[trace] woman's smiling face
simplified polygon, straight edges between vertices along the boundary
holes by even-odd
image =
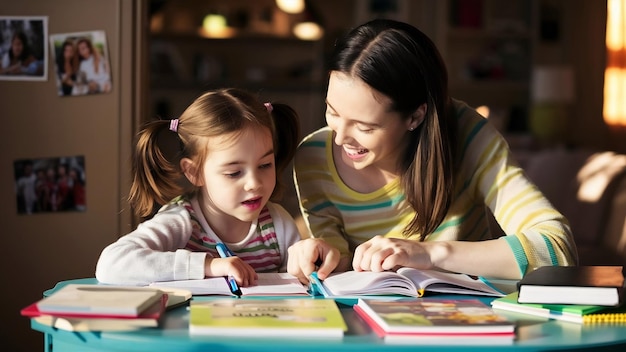
[[[372,167],[380,169],[388,172],[397,173],[398,160],[402,156],[409,137],[409,129],[414,127],[414,119],[403,116],[399,113],[391,110],[391,100],[384,95],[374,90],[361,80],[339,72],[333,71],[330,75],[326,101],[327,107],[325,116],[328,125],[334,132],[334,143],[341,148],[341,162],[348,166],[357,170],[361,170]]]

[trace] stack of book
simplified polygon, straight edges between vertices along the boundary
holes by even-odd
[[[158,289],[127,286],[92,285],[86,284],[68,284],[50,295],[22,309],[21,314],[42,324],[69,331],[126,331],[149,327],[157,327],[161,317],[168,306],[178,305],[190,299],[192,294],[180,290],[176,291],[165,291]]]
[[[518,284],[519,291],[497,299],[493,300],[491,304],[494,309],[519,313],[582,324],[621,323],[626,323],[626,307],[624,303],[624,275],[621,266],[548,266],[539,268],[525,276]]]
[[[372,330],[386,342],[395,343],[417,343],[421,342],[455,344],[511,344],[515,337],[515,323],[502,316],[497,314],[487,305],[476,299],[449,299],[421,298],[412,300],[398,300],[360,299],[354,307],[355,311]]]

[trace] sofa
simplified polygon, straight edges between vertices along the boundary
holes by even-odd
[[[609,151],[596,151],[581,149],[563,149],[538,150],[526,156],[521,164],[528,176],[538,187],[553,205],[568,218],[577,245],[580,265],[626,265],[626,155],[616,153]]]

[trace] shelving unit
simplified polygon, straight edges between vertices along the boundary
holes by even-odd
[[[528,108],[530,104],[530,81],[536,43],[536,32],[538,25],[537,0],[513,0],[509,1],[489,0],[448,0],[437,2],[440,24],[440,40],[438,44],[448,68],[450,93],[453,97],[462,100],[475,107],[485,105],[498,112],[503,120],[502,125],[503,132],[522,133],[527,131]]]
[[[191,101],[194,97],[206,90],[221,87],[238,87],[261,93],[268,99],[281,100],[293,104],[293,95],[302,95],[312,99],[320,98],[319,105],[324,104],[320,96],[323,89],[323,50],[321,42],[278,37],[249,35],[224,39],[205,38],[197,35],[185,34],[160,33],[151,36],[151,73],[150,77],[151,99],[154,109],[158,109],[157,105],[169,100],[173,113],[180,113]],[[306,116],[312,108],[308,105],[299,109],[304,121],[315,120],[312,116]],[[318,125],[313,122],[304,128],[308,130]],[[323,118],[320,112],[316,119]]]

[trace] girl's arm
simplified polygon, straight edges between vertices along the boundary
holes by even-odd
[[[204,279],[204,267],[206,252],[192,252],[184,249],[191,235],[192,227],[188,212],[181,207],[174,206],[169,209],[158,213],[151,219],[140,224],[137,229],[119,239],[105,248],[99,257],[96,268],[96,277],[100,282],[112,284],[145,285],[155,281],[181,280],[188,279]]]

